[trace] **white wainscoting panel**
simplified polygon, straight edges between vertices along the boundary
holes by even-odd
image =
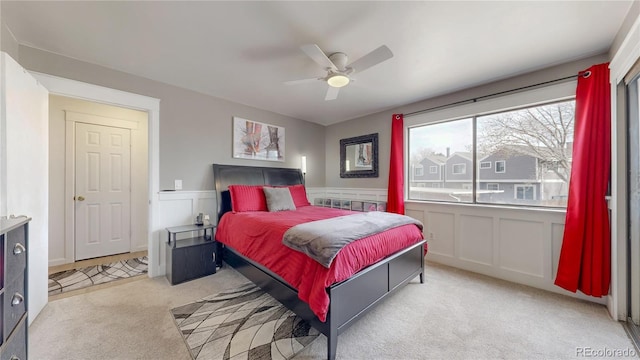
[[[160,266],[159,275],[164,275],[166,272],[166,244],[168,233],[164,229],[168,227],[193,224],[198,214],[202,213],[209,216],[212,223],[216,223],[217,217],[217,212],[216,193],[212,189],[211,191],[164,191],[159,193],[159,219],[160,225],[163,230],[160,231],[157,252],[160,256]],[[186,233],[182,233],[177,235],[179,240],[180,239],[196,236],[196,234]]]
[[[407,215],[419,220],[425,225],[424,234],[429,244],[427,260],[462,269],[598,303],[605,304],[607,299],[599,299],[569,292],[554,285],[555,277],[564,228],[565,211],[550,209],[534,209],[465,204],[425,202],[405,202],[405,211]],[[199,212],[209,215],[215,222],[216,206],[216,196],[214,191],[178,191],[160,193],[160,221],[163,228],[192,223]],[[386,201],[386,189],[324,188],[307,188],[307,195],[311,203],[317,198],[334,198],[358,200]],[[165,252],[166,232],[160,236],[161,274],[165,273]]]
[[[424,215],[424,211],[410,210],[406,210],[404,214],[415,219],[423,223],[424,224],[426,223]]]
[[[502,270],[517,272],[526,275],[543,278],[544,248],[544,241],[543,236],[544,224],[541,222],[500,218],[499,221],[499,266]],[[547,236],[551,241],[551,232]]]
[[[552,228],[552,252],[551,256],[552,260],[552,273],[551,275],[554,280],[557,274],[559,260],[563,236],[564,232],[564,228],[563,224],[559,224],[553,223],[555,224],[551,224]]]
[[[493,243],[494,235],[493,218],[485,216],[467,215],[460,215],[459,243],[459,255],[460,259],[477,263],[481,265],[492,266],[494,262],[494,248]]]
[[[428,242],[429,253],[436,254],[442,257],[456,257],[455,236],[456,238],[455,214],[451,213],[438,212],[434,212],[427,210],[427,220],[425,224],[424,235]]]
[[[416,218],[423,217],[425,226],[424,234],[429,244],[427,260],[462,269],[590,301],[605,304],[606,300],[569,292],[554,285],[555,277],[564,228],[565,212],[557,209],[534,209],[466,204],[409,201],[405,203],[406,214]]]

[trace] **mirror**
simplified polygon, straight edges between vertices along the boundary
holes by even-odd
[[[355,178],[378,177],[378,133],[349,138],[340,140],[340,178]]]

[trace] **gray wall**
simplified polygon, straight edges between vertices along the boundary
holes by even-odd
[[[326,187],[382,188],[386,188],[388,183],[390,151],[391,123],[392,113],[408,113],[431,108],[509,90],[573,75],[593,65],[609,61],[607,53],[543,69],[457,92],[436,97],[375,114],[328,126],[326,130]],[[351,179],[340,179],[339,174],[339,139],[367,134],[379,132],[379,178]]]
[[[307,155],[307,167],[306,184],[310,187],[324,187],[324,167],[315,164],[325,164],[325,146],[324,139],[325,127],[317,124],[292,118],[143,78],[25,46],[19,45],[19,61],[22,66],[30,70],[152,97],[160,99],[160,189],[173,189],[175,179],[181,179],[183,183],[183,190],[212,190],[214,185],[211,164],[216,163],[299,168],[301,155]],[[232,158],[232,120],[233,116],[259,121],[284,127],[286,133],[285,162],[257,161]]]
[[[3,51],[10,55],[14,60],[18,61],[18,45],[15,39],[11,33],[2,19],[2,1],[0,1],[0,51]]]
[[[620,47],[624,39],[627,35],[631,27],[636,20],[640,15],[640,1],[634,1],[631,6],[617,34],[614,39],[609,51],[610,58],[614,58],[613,57]]]

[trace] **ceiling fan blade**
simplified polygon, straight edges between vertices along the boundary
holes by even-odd
[[[320,48],[315,44],[309,44],[301,46],[301,50],[317,63],[324,68],[329,68],[335,71],[337,70],[337,68]]]
[[[334,100],[337,98],[340,88],[329,86],[325,97],[325,101]]]
[[[347,66],[353,68],[354,72],[361,72],[393,57],[393,53],[391,51],[386,45],[383,45],[378,48],[365,55]]]
[[[308,83],[314,82],[323,79],[321,78],[307,78],[309,79],[305,79],[286,81],[283,83],[286,85],[294,85]]]

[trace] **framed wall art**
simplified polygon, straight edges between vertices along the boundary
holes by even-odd
[[[280,126],[272,125],[237,117],[233,117],[233,158],[251,159],[258,160],[276,161],[285,162],[285,128]]]
[[[378,133],[349,138],[340,140],[340,178],[355,178],[378,177]]]

